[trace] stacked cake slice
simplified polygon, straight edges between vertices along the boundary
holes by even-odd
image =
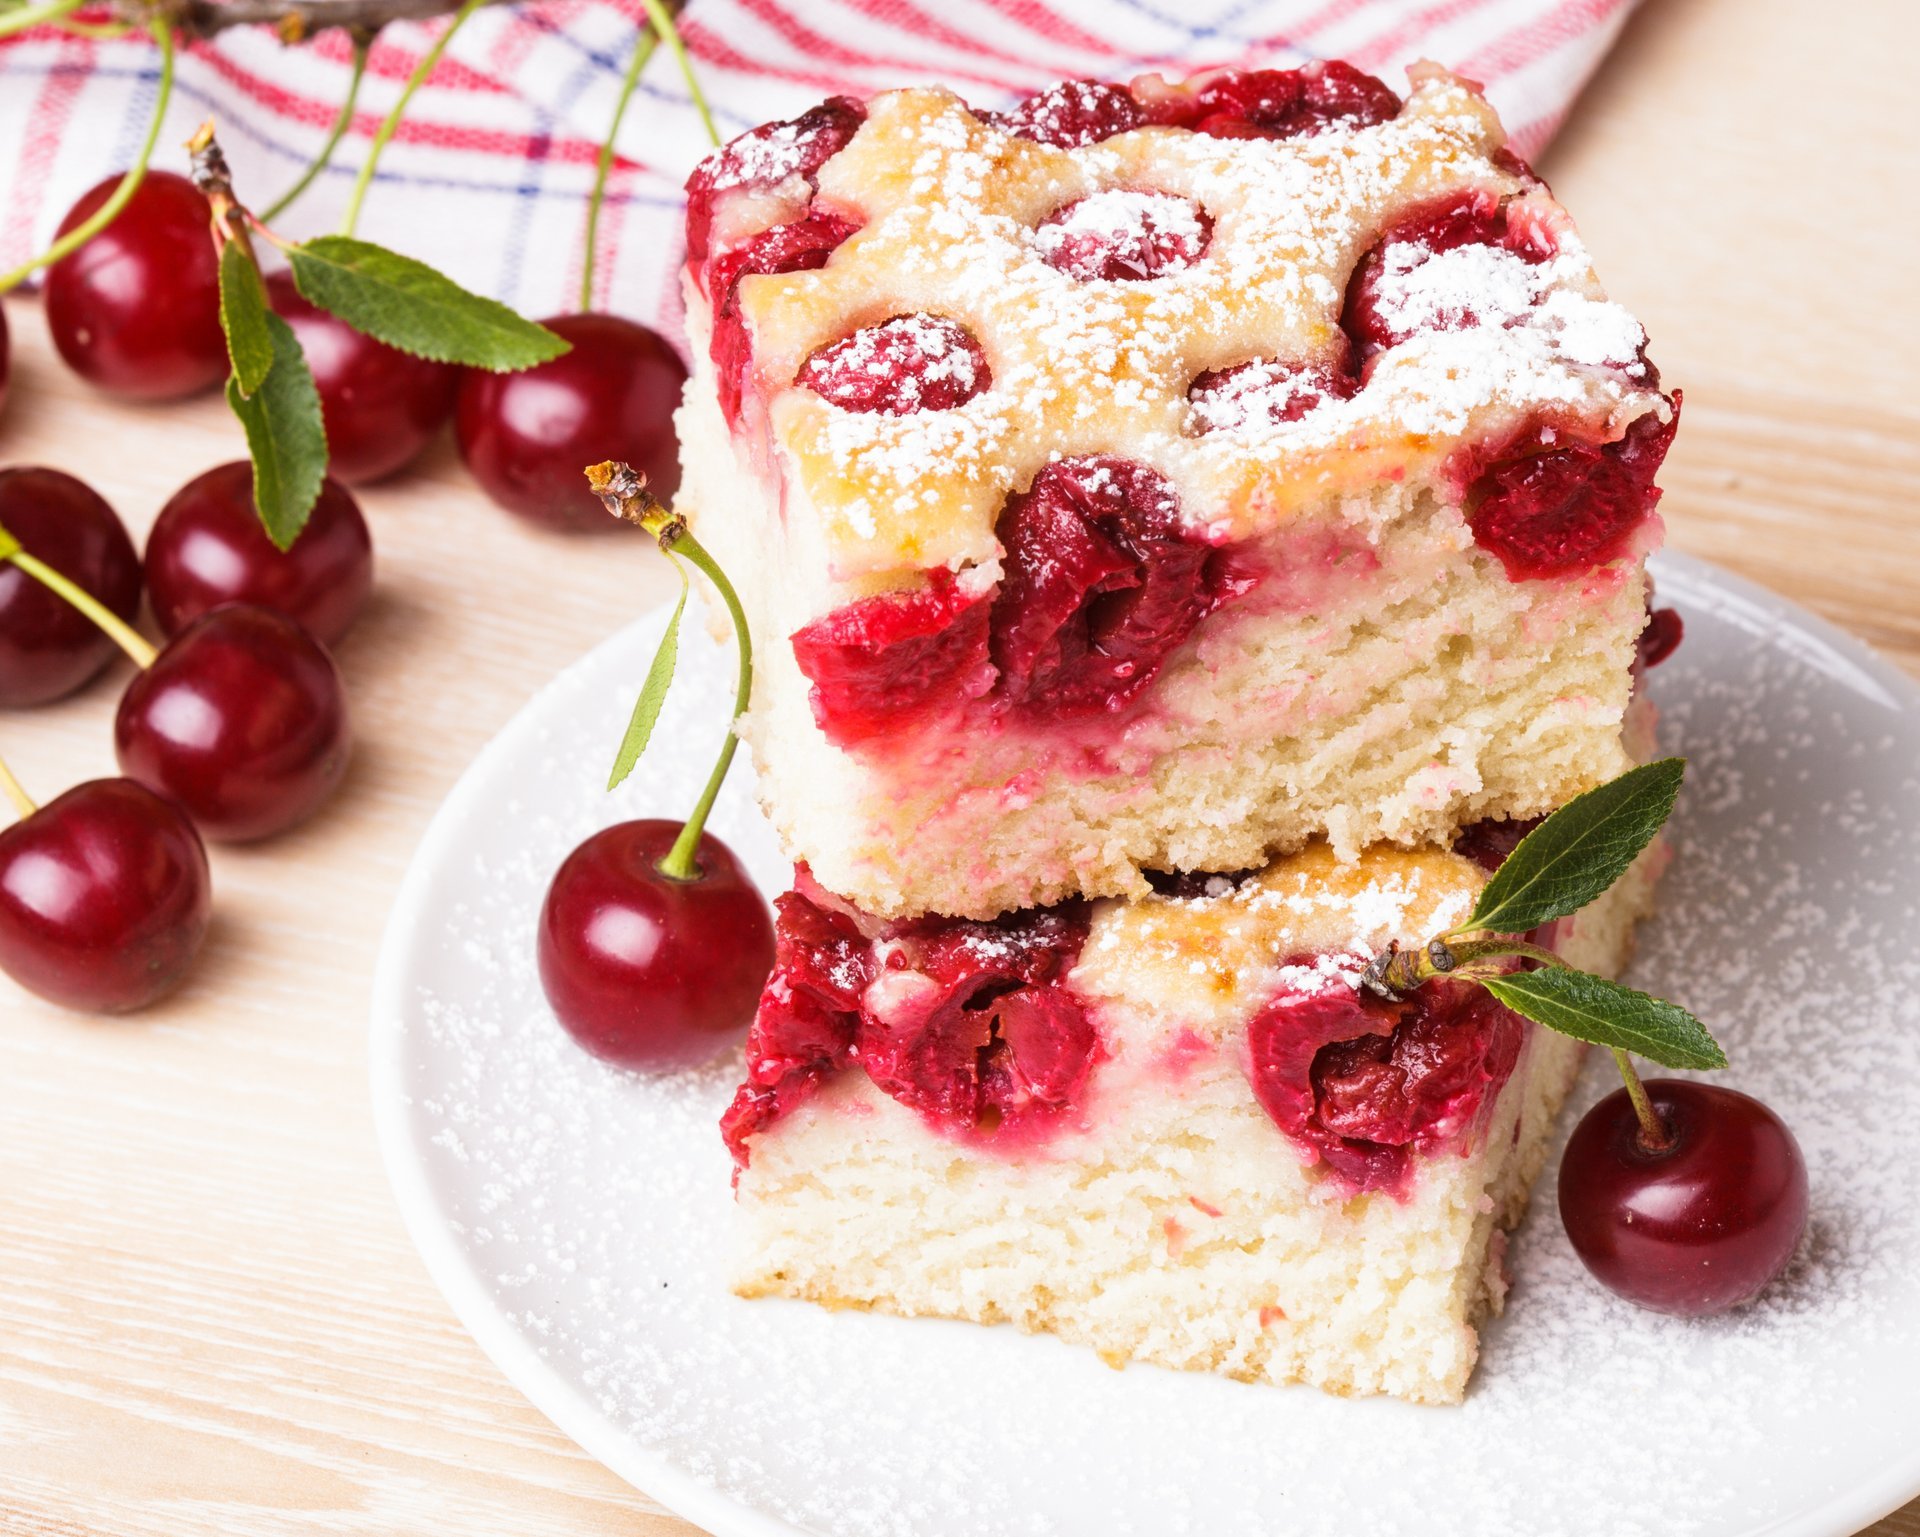
[[[685,467],[679,507],[744,595],[760,664],[744,732],[801,881],[781,903],[780,960],[749,1042],[748,1079],[727,1119],[748,1239],[741,1289],[1048,1329],[1123,1358],[1432,1400],[1458,1399],[1474,1356],[1472,1319],[1501,1297],[1497,1234],[1519,1215],[1575,1051],[1457,985],[1387,1005],[1356,990],[1367,956],[1461,918],[1509,829],[1622,772],[1648,744],[1632,709],[1660,464],[1677,422],[1631,316],[1605,298],[1564,209],[1515,156],[1473,83],[1423,67],[1404,102],[1371,77],[1331,64],[1116,86],[1073,82],[995,116],[934,89],[832,101],[717,152],[689,183],[687,297],[698,365],[680,420]],[[1652,891],[1647,868],[1551,940],[1587,970],[1617,971]]]

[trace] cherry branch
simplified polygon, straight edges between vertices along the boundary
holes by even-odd
[[[143,25],[155,17],[167,22],[185,42],[206,39],[237,26],[272,25],[287,41],[299,41],[329,29],[343,28],[369,34],[391,22],[428,20],[449,15],[461,9],[461,0],[113,0],[112,9],[120,20]],[[668,12],[677,13],[684,8],[685,0],[666,0]],[[504,4],[512,0],[481,0],[481,4]]]

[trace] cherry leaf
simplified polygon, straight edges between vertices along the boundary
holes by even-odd
[[[289,549],[304,528],[323,484],[328,455],[318,391],[294,332],[279,316],[267,311],[263,321],[272,345],[272,361],[258,389],[250,397],[242,393],[238,376],[228,378],[227,403],[244,428],[253,468],[253,487],[256,510],[269,537],[279,550]]]
[[[355,329],[401,351],[430,360],[502,372],[524,370],[570,351],[566,340],[502,304],[467,291],[427,264],[353,237],[328,234],[287,249],[296,286],[304,297]]]
[[[1455,932],[1480,930],[1519,934],[1579,910],[1611,887],[1649,844],[1670,815],[1684,775],[1685,759],[1674,757],[1643,765],[1568,802],[1523,838],[1485,886],[1472,914]]]
[[[268,304],[258,267],[235,242],[228,242],[221,251],[218,269],[219,311],[235,382],[242,397],[251,397],[259,390],[274,362],[274,341],[266,323]]]
[[[618,787],[631,773],[646,749],[670,687],[677,663],[678,634],[689,590],[687,571],[680,561],[667,552],[681,580],[681,593],[654,657],[618,752],[607,787],[609,791]]]
[[[1716,1069],[1728,1065],[1723,1050],[1697,1018],[1682,1007],[1587,973],[1562,966],[1479,979],[1484,987],[1505,1006],[1535,1022],[1576,1039],[1605,1047],[1623,1049],[1667,1067],[1679,1069]]]

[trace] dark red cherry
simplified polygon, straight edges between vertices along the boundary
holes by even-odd
[[[657,332],[613,314],[584,313],[542,322],[571,344],[571,352],[532,369],[505,375],[469,369],[459,386],[455,422],[459,452],[485,492],[501,506],[536,523],[563,530],[612,528],[614,521],[586,487],[582,466],[607,460],[624,460],[646,478],[649,490],[662,501],[670,501],[679,483],[678,443],[672,420],[687,374],[679,358]]]
[[[10,373],[10,338],[4,308],[0,308],[0,410],[4,409],[8,388]]]
[[[43,291],[51,338],[68,365],[98,388],[133,398],[160,399],[189,395],[217,383],[229,369],[219,314],[217,267],[207,200],[185,177],[151,170],[114,221],[81,248],[49,266]],[[64,235],[94,213],[109,198],[121,178],[113,175],[84,194],[64,218],[57,231]]]
[[[199,835],[180,807],[129,779],[105,779],[79,785],[0,833],[0,968],[23,987],[64,1007],[91,1012],[125,1012],[150,1004],[179,986],[201,948],[210,921],[211,891],[208,863]]]
[[[1808,1179],[1801,1152],[1791,1132],[1773,1111],[1745,1094],[1705,1083],[1664,1079],[1647,1081],[1646,1092],[1673,1140],[1670,1147],[1647,1151],[1628,1092],[1621,1088],[1590,1110],[1572,1134],[1558,1181],[1561,1214],[1574,1248],[1590,1271],[1609,1289],[1640,1306],[1686,1317],[1723,1312],[1750,1300],[1785,1269],[1801,1238],[1808,1215]]]
[[[129,686],[121,700],[115,724],[116,753],[123,773],[180,802],[206,837],[225,842],[253,841],[287,830],[310,816],[339,784],[350,757],[351,735],[344,683],[327,649],[295,621],[265,608],[235,603],[212,611],[187,626]]]
[[[681,832],[680,822],[648,819],[617,824],[594,835],[568,855],[553,879],[539,919],[538,964],[546,996],[560,1022],[588,1051],[623,1066],[656,1071],[699,1064],[741,1038],[775,960],[773,933],[767,904],[730,850],[712,834],[702,833],[697,850],[698,879],[679,882],[657,868]]]
[[[0,470],[0,526],[13,533],[27,552],[104,602],[119,617],[131,621],[137,612],[141,593],[141,565],[129,536],[110,506],[81,481],[60,471],[41,467]],[[0,707],[29,707],[64,697],[91,681],[118,652],[112,640],[70,604],[11,563],[0,564]]]
[[[817,349],[803,362],[795,381],[845,410],[895,415],[954,409],[987,389],[992,376],[982,347],[968,328],[946,317],[930,314],[912,314],[893,317]]]
[[[326,646],[338,643],[363,608],[373,581],[373,552],[367,525],[354,498],[331,478],[326,479],[307,525],[290,550],[280,551],[266,534],[254,507],[251,464],[238,460],[203,473],[176,492],[162,509],[146,541],[145,566],[153,614],[163,632],[172,637],[208,611],[233,601],[270,608],[296,621]]]
[[[451,415],[461,373],[456,367],[412,356],[364,335],[301,297],[290,272],[280,270],[266,279],[271,305],[295,332],[314,377],[321,404],[329,454],[328,469],[333,478],[348,484],[363,484],[391,474],[415,459]]]

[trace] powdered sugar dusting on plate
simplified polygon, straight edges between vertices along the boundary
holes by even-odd
[[[1560,1232],[1549,1171],[1514,1248],[1514,1289],[1462,1409],[1419,1409],[1135,1368],[1115,1373],[1081,1350],[1009,1332],[738,1300],[727,1293],[729,1162],[714,1127],[738,1064],[653,1080],[605,1069],[576,1050],[543,1009],[532,965],[534,918],[547,875],[580,837],[621,815],[680,813],[706,774],[709,736],[730,689],[731,656],[694,631],[684,636],[680,677],[643,771],[611,799],[599,791],[604,762],[664,616],[617,637],[537,700],[467,776],[429,840],[390,933],[376,1012],[376,1098],[386,1149],[413,1231],[484,1345],[543,1407],[615,1466],[726,1537],[794,1530],[845,1537],[1286,1532],[1301,1537],[1522,1533],[1575,1537],[1725,1537],[1761,1531],[1837,1537],[1920,1485],[1911,1432],[1912,1383],[1920,1378],[1920,1040],[1913,1001],[1920,996],[1920,701],[1911,685],[1778,602],[1690,561],[1658,562],[1662,597],[1686,615],[1688,642],[1651,677],[1667,746],[1691,756],[1662,919],[1650,927],[1632,981],[1685,999],[1717,1031],[1735,1062],[1725,1081],[1766,1098],[1800,1136],[1813,1179],[1813,1239],[1782,1284],[1751,1309],[1714,1323],[1682,1323],[1631,1310],[1588,1283]],[[716,825],[771,893],[789,873],[739,777],[724,794]],[[1612,1087],[1597,1053],[1579,1087],[1580,1108]]]

